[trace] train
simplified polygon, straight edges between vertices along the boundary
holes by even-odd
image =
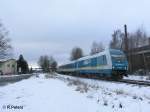
[[[128,67],[128,62],[125,54],[122,50],[112,49],[105,49],[105,50],[101,52],[96,54],[83,57],[73,61],[71,61],[67,63],[63,64],[59,66],[57,71],[60,73],[69,75],[78,76],[89,77],[93,78],[94,77],[101,78],[114,79],[118,80],[123,78],[124,75],[127,75]]]

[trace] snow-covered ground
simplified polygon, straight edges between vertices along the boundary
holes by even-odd
[[[147,76],[134,75],[128,75],[128,77],[124,77],[124,79],[139,80],[144,81],[150,81],[150,76],[147,75]]]
[[[90,79],[80,78],[55,74],[55,76],[51,75],[43,74],[39,74],[41,75],[34,76],[28,79],[23,80],[18,82],[5,85],[0,87],[0,112],[134,112],[150,112],[150,87],[139,86],[135,85],[109,82]],[[13,106],[15,107],[9,110],[9,106]],[[19,109],[13,109],[17,107]]]

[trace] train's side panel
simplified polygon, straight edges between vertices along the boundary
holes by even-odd
[[[82,74],[89,74],[93,75],[91,74],[96,74],[100,76],[102,76],[111,77],[112,71],[112,64],[110,56],[110,53],[107,51],[106,51],[102,54],[97,56],[90,59],[89,59],[78,61],[78,67],[77,72],[81,73]],[[85,63],[87,64],[82,64]]]
[[[112,64],[109,51],[108,50],[104,52],[99,55],[97,55],[91,58],[87,58],[75,61],[74,63],[69,63],[71,64],[65,65],[65,67],[64,68],[60,68],[59,71],[69,73],[85,74],[95,74],[99,76],[106,76],[111,77],[112,71]]]

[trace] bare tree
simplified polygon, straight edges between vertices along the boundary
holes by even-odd
[[[128,55],[129,57],[129,61],[130,67],[129,65],[129,70],[132,71],[136,70],[137,68],[140,69],[145,69],[145,71],[148,67],[147,66],[147,62],[145,56],[145,54],[143,53],[140,55],[136,55],[136,58],[134,54],[136,49],[139,47],[141,47],[147,45],[148,36],[147,36],[146,32],[143,27],[141,27],[137,29],[134,33],[130,33],[129,38],[129,43],[128,41],[129,47],[129,51]]]
[[[72,49],[71,54],[70,60],[75,60],[80,58],[83,57],[83,50],[81,48],[77,47],[76,47]]]
[[[46,55],[42,56],[41,55],[38,61],[38,64],[43,70],[45,72],[55,71],[57,67],[57,63],[53,57],[51,55],[50,57]]]
[[[137,31],[131,34],[130,33],[129,40],[133,40],[132,42],[131,41],[129,41],[130,44],[132,44],[132,47],[130,46],[132,48],[138,48],[138,47],[141,47],[141,46],[146,45],[147,39],[148,38],[146,33],[145,30],[143,28],[139,28],[136,30]],[[131,43],[130,42],[131,42]]]
[[[57,67],[57,63],[55,59],[54,60],[53,56],[50,56],[49,60],[50,66],[50,70],[53,71],[51,72],[56,71]]]
[[[49,72],[49,65],[50,67],[49,62],[49,58],[46,54],[45,56],[40,56],[39,60],[38,61],[38,65],[42,68],[43,72]]]
[[[109,48],[120,49],[125,50],[125,48],[126,46],[130,47],[127,49],[131,50],[131,49],[139,47],[144,45],[145,43],[146,45],[147,39],[147,35],[143,27],[139,28],[135,31],[137,32],[131,33],[129,33],[125,32],[128,34],[126,34],[128,38],[128,40],[125,39],[125,34],[121,32],[121,30],[119,29],[114,31],[114,33],[112,35],[112,39],[109,45],[111,47]],[[126,42],[127,40],[127,44]],[[126,43],[127,45],[125,45]]]
[[[8,33],[8,32],[4,27],[2,23],[0,23],[0,59],[3,59],[11,56],[12,54],[12,47],[10,43],[10,39],[8,37],[7,39]]]
[[[124,35],[119,28],[118,30],[114,31],[114,33],[112,35],[112,39],[109,45],[111,47],[109,48],[118,49],[123,49],[123,45],[124,41],[123,42],[124,36]]]
[[[98,43],[97,42],[93,42],[92,45],[90,54],[92,55],[100,52],[104,50],[104,47],[102,42]]]

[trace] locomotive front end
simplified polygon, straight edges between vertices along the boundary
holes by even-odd
[[[112,76],[113,78],[122,79],[125,74],[126,76],[126,73],[128,69],[128,64],[127,59],[125,55],[122,51],[118,50],[111,50],[110,52],[112,64]]]

